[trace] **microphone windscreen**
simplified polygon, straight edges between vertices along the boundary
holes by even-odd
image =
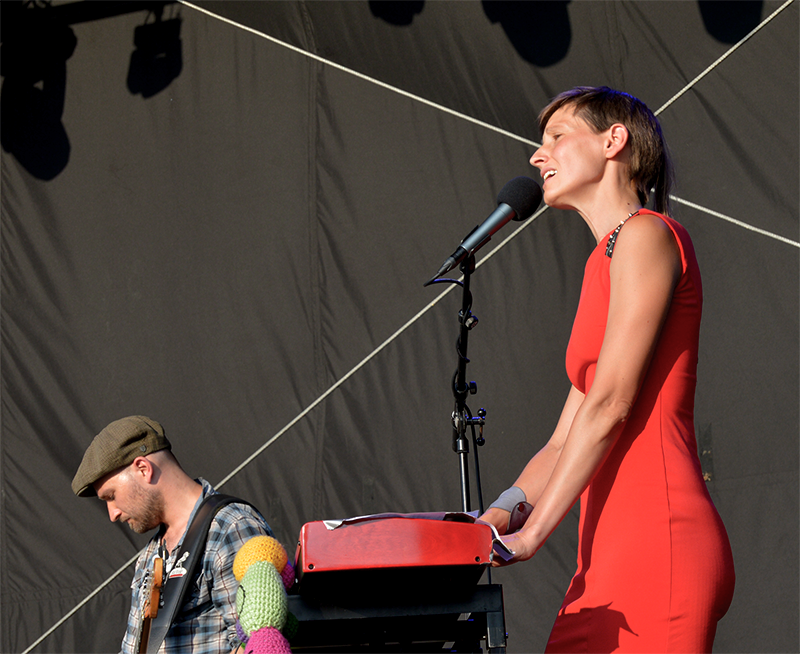
[[[510,206],[514,210],[515,214],[514,220],[518,221],[526,219],[532,215],[540,205],[542,198],[542,191],[539,185],[531,178],[524,176],[519,176],[509,181],[501,190],[498,195],[497,200],[498,204],[504,203]]]

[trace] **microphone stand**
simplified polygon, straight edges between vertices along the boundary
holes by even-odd
[[[458,318],[460,328],[457,343],[458,366],[453,378],[452,390],[455,400],[455,408],[452,415],[453,433],[453,450],[458,455],[459,463],[462,511],[471,512],[469,470],[468,466],[469,442],[466,433],[467,427],[471,428],[474,451],[475,472],[480,512],[484,512],[477,447],[482,446],[485,442],[483,435],[486,411],[480,408],[477,418],[473,416],[466,403],[467,395],[477,393],[477,385],[475,381],[466,382],[466,367],[469,360],[467,355],[469,332],[478,323],[478,319],[471,313],[472,299],[470,288],[471,275],[475,269],[475,254],[471,254],[460,263],[460,269],[464,277],[462,282],[454,279],[442,278],[431,279],[425,286],[435,283],[454,283],[462,286],[462,303]],[[480,426],[480,435],[476,437],[475,426]]]

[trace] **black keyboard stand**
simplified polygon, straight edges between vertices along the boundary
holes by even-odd
[[[352,596],[342,600],[305,598],[300,595],[289,595],[288,609],[300,621],[297,633],[291,640],[292,651],[301,652],[487,652],[495,654],[506,654],[506,638],[502,586],[489,584],[476,585],[473,592],[462,592],[449,596],[446,592],[433,595],[422,587],[415,598],[393,599]]]

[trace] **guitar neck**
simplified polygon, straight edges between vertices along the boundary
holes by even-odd
[[[161,592],[164,580],[164,572],[163,559],[155,556],[152,570],[147,572],[147,579],[144,592],[145,600],[145,604],[142,613],[142,620],[139,641],[138,654],[146,654],[148,649],[152,620],[157,617],[161,601]]]

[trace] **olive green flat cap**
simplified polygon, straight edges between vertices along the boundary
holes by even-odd
[[[106,426],[93,440],[87,449],[72,482],[72,490],[79,497],[89,497],[97,495],[93,484],[106,475],[133,462],[138,456],[145,456],[164,449],[171,449],[171,445],[165,435],[163,427],[156,421],[144,416],[130,416],[113,422]]]

